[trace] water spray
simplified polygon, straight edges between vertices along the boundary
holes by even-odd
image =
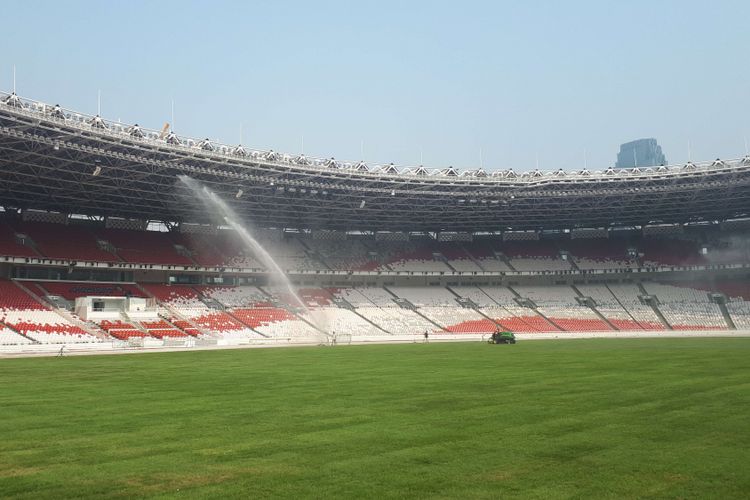
[[[236,232],[248,250],[261,261],[272,274],[284,287],[296,303],[308,316],[316,328],[328,338],[329,336],[325,328],[314,320],[316,316],[298,295],[285,272],[267,251],[244,225],[239,222],[239,218],[232,208],[222,199],[206,186],[195,180],[185,175],[179,175],[178,179],[196,195],[216,218],[224,222]]]

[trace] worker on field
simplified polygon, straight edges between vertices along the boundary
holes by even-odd
[[[429,334],[428,330],[425,330],[424,335],[424,343],[428,343],[429,341]]]

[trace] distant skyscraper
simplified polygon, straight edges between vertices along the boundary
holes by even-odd
[[[652,138],[640,139],[622,144],[619,152],[617,156],[616,167],[621,168],[643,167],[665,165],[666,159],[661,148],[657,143],[656,139]]]

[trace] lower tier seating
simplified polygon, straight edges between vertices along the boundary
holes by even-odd
[[[26,344],[30,344],[33,342],[31,340],[13,331],[5,326],[0,325],[0,345],[11,345]]]

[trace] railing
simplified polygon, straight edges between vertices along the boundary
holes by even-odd
[[[646,266],[631,268],[618,268],[524,271],[390,271],[386,270],[364,271],[331,270],[327,269],[317,270],[298,270],[290,269],[284,270],[286,275],[296,277],[322,276],[389,277],[404,276],[427,277],[519,277],[542,276],[569,276],[619,274],[638,274],[660,272],[689,271],[730,270],[750,269],[750,263],[695,265],[686,266],[668,265]],[[268,275],[273,273],[265,269],[226,266],[216,267],[173,265],[145,264],[119,262],[115,263],[87,262],[76,261],[76,268],[88,268],[122,270],[151,270],[158,271],[191,272],[252,275]],[[0,262],[5,263],[38,266],[69,266],[70,260],[35,257],[17,257],[0,255]]]
[[[461,182],[469,181],[494,183],[513,182],[532,183],[539,180],[568,179],[579,181],[621,178],[655,178],[750,167],[750,155],[740,159],[712,161],[653,167],[613,168],[591,171],[584,169],[570,172],[559,169],[552,171],[533,170],[516,173],[511,169],[499,171],[486,171],[482,168],[462,171],[453,167],[443,168],[429,168],[422,166],[398,166],[391,163],[368,164],[362,161],[338,161],[333,158],[325,159],[276,152],[272,150],[246,149],[240,145],[232,146],[205,139],[201,140],[178,135],[169,129],[159,131],[135,125],[129,125],[48,104],[0,91],[0,106],[13,112],[64,124],[77,129],[120,140],[124,138],[136,143],[169,148],[177,152],[204,155],[209,158],[244,163],[248,166],[260,164],[295,168],[310,171],[340,171],[365,178],[385,177],[408,179],[431,178]]]

